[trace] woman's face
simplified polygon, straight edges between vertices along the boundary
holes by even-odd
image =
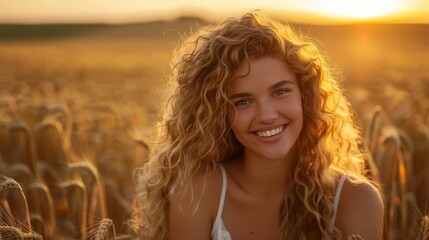
[[[297,82],[296,75],[289,70],[287,65],[283,61],[271,57],[266,56],[254,59],[250,59],[249,63],[245,62],[234,72],[229,95],[229,99],[233,104],[228,107],[228,120],[232,127],[232,131],[237,139],[244,147],[245,155],[270,160],[278,160],[285,159],[291,151],[300,134],[303,124],[303,114],[301,100],[301,93]]]

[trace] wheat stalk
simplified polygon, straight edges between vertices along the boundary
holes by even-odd
[[[0,121],[0,157],[1,155],[4,161],[9,162],[10,158],[10,149],[8,145],[9,141],[8,123],[4,122],[5,121]]]
[[[35,144],[33,136],[27,124],[23,122],[13,122],[9,127],[9,145],[11,149],[11,159],[13,163],[21,163],[29,167],[34,176],[39,176],[37,168],[36,153]]]
[[[49,239],[53,238],[54,233],[56,225],[55,213],[54,207],[54,203],[50,192],[48,188],[44,183],[40,182],[34,182],[29,184],[26,191],[29,198],[28,205],[29,203],[30,212],[33,213],[33,216],[39,216],[41,221],[37,221],[37,219],[33,219],[32,222],[39,223],[41,224],[37,224],[37,229],[41,234],[42,232],[44,237]]]
[[[99,225],[96,231],[95,236],[95,240],[104,240],[108,232],[108,229],[113,225],[113,221],[105,218],[101,220]],[[113,230],[114,232],[114,227]],[[115,236],[115,233],[114,234]]]
[[[379,137],[380,119],[383,110],[381,106],[377,106],[375,107],[374,107],[370,115],[370,122],[368,125],[368,129],[365,131],[367,132],[366,137],[366,142],[371,153],[374,153],[374,150],[377,144],[377,141]]]
[[[45,121],[35,126],[34,130],[35,134],[36,144],[37,149],[38,159],[47,163],[58,171],[62,174],[66,174],[67,168],[67,159],[70,155],[70,152],[67,152],[64,147],[64,139],[63,130],[61,124],[57,121],[54,120],[50,121]]]
[[[426,216],[423,216],[418,231],[416,238],[416,240],[429,240],[429,218],[426,214]]]
[[[69,211],[70,219],[75,228],[76,227],[80,226],[80,236],[84,238],[86,237],[86,229],[87,221],[86,217],[87,211],[87,195],[85,186],[81,180],[70,180],[60,184],[60,188],[64,190],[66,194],[67,202],[69,207]]]
[[[106,199],[104,185],[96,167],[87,161],[81,161],[79,162],[74,162],[69,164],[70,172],[73,173],[78,173],[84,184],[85,184],[88,198],[88,224],[90,225],[94,223],[95,218],[107,218]]]

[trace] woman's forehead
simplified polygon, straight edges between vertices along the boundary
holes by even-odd
[[[256,90],[255,88],[265,89],[275,85],[280,82],[286,82],[291,83],[297,85],[297,79],[295,74],[291,71],[290,72],[288,65],[284,61],[271,57],[266,56],[258,58],[251,59],[247,62],[243,63],[234,73],[232,78],[229,84],[231,92],[239,92],[246,91],[251,89]]]

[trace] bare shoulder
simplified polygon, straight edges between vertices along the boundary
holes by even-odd
[[[185,184],[184,189],[177,189],[170,195],[169,200],[170,204],[169,211],[169,239],[210,239],[212,224],[216,215],[220,196],[221,195],[222,177],[219,169],[209,172],[201,170],[190,180],[190,184]]]
[[[337,220],[335,224],[342,232],[344,237],[346,238],[351,235],[358,234],[363,238],[367,240],[378,239],[382,239],[383,235],[383,229],[384,209],[382,197],[378,189],[368,181],[364,180],[358,180],[348,177],[344,183],[337,212]]]

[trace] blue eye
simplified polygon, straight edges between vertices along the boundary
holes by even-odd
[[[286,93],[290,91],[285,89],[282,89],[274,91],[274,96],[278,96],[286,94]]]
[[[239,100],[235,102],[234,101],[234,105],[238,107],[243,106],[244,106],[251,103],[252,102],[248,99],[242,99],[240,100]]]

